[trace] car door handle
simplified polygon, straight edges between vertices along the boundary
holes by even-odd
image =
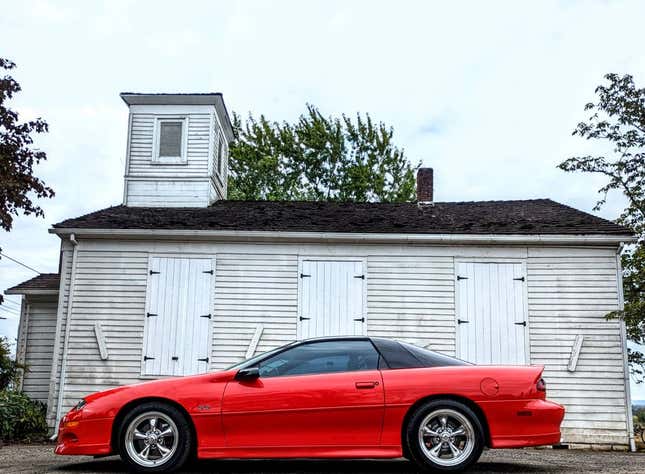
[[[356,382],[355,385],[357,389],[372,389],[376,387],[376,386],[380,383],[375,381],[373,382]]]

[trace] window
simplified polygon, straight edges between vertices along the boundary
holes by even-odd
[[[218,137],[218,141],[217,162],[217,172],[219,173],[220,177],[223,177],[224,150],[224,139],[221,133]]]
[[[473,364],[436,352],[410,344],[381,338],[372,338],[373,342],[383,356],[389,368],[394,369],[428,367],[437,367],[467,365]]]
[[[271,377],[346,372],[377,369],[379,355],[369,340],[337,340],[302,344],[282,352],[259,363],[260,377]]]
[[[471,363],[455,358],[407,343],[401,342],[400,344],[426,367],[434,367],[457,366],[472,365]]]
[[[159,163],[182,163],[186,161],[186,122],[184,118],[165,118],[156,120],[154,151],[153,160]]]

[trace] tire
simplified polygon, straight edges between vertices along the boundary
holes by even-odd
[[[467,406],[459,402],[451,400],[433,400],[422,405],[413,412],[404,431],[407,451],[415,463],[424,470],[432,470],[440,472],[453,472],[465,469],[475,463],[481,455],[485,443],[482,425],[476,414]],[[460,433],[453,435],[452,431]]]
[[[184,465],[192,453],[194,445],[191,423],[181,411],[172,405],[159,402],[147,402],[134,407],[124,418],[120,426],[118,434],[118,450],[123,461],[133,472],[148,473],[164,473],[176,471]]]

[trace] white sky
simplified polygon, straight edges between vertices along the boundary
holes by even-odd
[[[394,127],[396,143],[404,147],[410,159],[434,167],[436,201],[539,198],[546,197],[591,212],[601,178],[563,173],[555,165],[573,154],[605,152],[605,147],[570,136],[575,124],[586,117],[583,107],[606,72],[631,73],[642,86],[645,82],[645,27],[645,1],[443,1],[285,1],[279,2],[177,1],[26,1],[0,0],[0,53],[19,64],[13,75],[24,88],[12,105],[26,117],[43,116],[50,124],[50,133],[37,141],[50,158],[35,171],[56,190],[56,198],[42,203],[46,218],[18,217],[11,233],[0,232],[0,245],[5,253],[43,271],[57,271],[59,241],[46,232],[52,223],[121,202],[127,111],[117,94],[122,91],[151,92],[222,92],[229,110],[244,114],[250,111],[276,119],[295,119],[310,101],[327,114],[366,112]],[[33,276],[4,258],[0,262],[0,290]],[[623,203],[618,195],[598,214],[614,219]],[[18,320],[9,314],[9,320],[0,320],[0,334],[15,336]],[[645,399],[645,385],[634,389],[633,399]]]

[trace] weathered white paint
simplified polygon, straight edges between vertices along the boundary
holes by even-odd
[[[562,426],[563,438],[568,443],[598,443],[628,445],[627,413],[625,405],[626,389],[624,376],[623,353],[619,322],[606,320],[605,315],[610,311],[617,309],[619,304],[615,247],[603,249],[574,249],[530,248],[527,263],[527,277],[529,297],[531,360],[532,364],[544,364],[549,398],[565,405],[567,412]],[[567,371],[572,346],[578,334],[584,337],[575,372]]]
[[[158,207],[205,207],[209,205],[213,196],[218,197],[217,193],[211,193],[212,181],[208,178],[186,178],[169,181],[162,177],[157,178],[128,178],[125,183],[129,206]]]
[[[103,334],[101,323],[97,321],[94,325],[94,332],[99,350],[101,360],[109,360],[109,353],[106,345],[105,338]]]
[[[622,345],[625,394],[625,405],[627,416],[627,422],[629,441],[629,447],[631,452],[636,452],[636,447],[631,397],[630,371],[628,359],[628,354],[626,328],[625,320],[620,320],[620,328]],[[624,310],[624,301],[622,267],[621,255],[623,248],[622,243],[616,251],[616,275],[618,299],[618,310]]]
[[[211,258],[186,258],[153,256],[150,260],[144,336],[142,374],[155,376],[168,375],[180,376],[207,372],[209,359],[211,308],[211,289],[214,270]]]
[[[373,336],[390,337],[406,341],[451,355],[455,354],[454,297],[454,268],[453,257],[444,254],[441,248],[425,248],[417,255],[397,255],[395,250],[388,252],[386,246],[370,250],[366,247],[363,251],[368,255],[367,280],[368,334]],[[415,253],[416,248],[407,248],[409,252]]]
[[[494,262],[457,262],[455,280],[456,292],[457,356],[462,359],[479,364],[525,364],[528,360],[528,332],[526,292],[526,274],[523,263],[500,263]]]
[[[568,364],[567,369],[570,372],[575,372],[577,365],[580,353],[584,339],[584,335],[578,334],[576,337],[572,346],[571,353]]]
[[[60,377],[58,387],[56,410],[55,429],[58,430],[59,422],[63,415],[63,405],[65,397],[65,387],[67,372],[67,364],[70,351],[69,341],[71,336],[72,309],[74,304],[74,299],[75,281],[77,268],[78,242],[74,234],[70,234],[69,241],[72,246],[72,251],[70,275],[70,280],[68,298],[65,321],[66,321],[61,355],[60,370]]]
[[[449,354],[456,354],[455,303],[455,262],[466,260],[526,264],[531,364],[544,364],[549,396],[567,406],[567,416],[563,425],[565,442],[628,444],[625,398],[626,394],[620,323],[605,320],[604,313],[619,306],[615,247],[582,245],[573,247],[410,244],[282,242],[189,241],[185,239],[149,240],[83,239],[79,249],[64,403],[66,409],[87,393],[142,380],[141,369],[149,257],[159,255],[202,258],[216,255],[210,363],[210,369],[220,369],[243,359],[259,324],[265,326],[256,351],[260,353],[297,338],[299,259],[366,261],[367,334],[415,341]],[[92,330],[96,320],[102,323],[110,358],[102,362]],[[572,345],[578,333],[585,336],[575,373],[567,370]],[[63,254],[62,291],[69,292],[70,255],[68,247]],[[66,311],[62,312],[61,328],[64,332]],[[68,307],[64,294],[62,309]]]
[[[264,327],[262,324],[258,324],[251,340],[245,356],[246,359],[253,357],[259,343]]]
[[[345,335],[363,335],[367,332],[366,309],[364,302],[365,275],[364,262],[359,260],[322,260],[305,258],[300,261],[299,286],[299,303],[297,333],[298,340],[315,337]]]
[[[617,245],[635,240],[632,235],[564,235],[552,234],[546,235],[532,234],[528,235],[470,234],[394,234],[360,233],[308,232],[259,231],[175,229],[97,229],[75,228],[50,228],[48,232],[62,236],[74,233],[87,237],[138,238],[161,240],[175,240],[183,237],[191,241],[202,239],[210,241],[249,241],[273,243],[284,242],[313,242],[322,243],[327,242],[355,244],[366,243],[430,244],[445,245],[501,245],[505,244],[595,246]]]
[[[55,296],[24,296],[18,334],[18,341],[17,360],[22,363],[27,363],[28,371],[23,372],[21,379],[21,390],[31,398],[47,404],[49,392],[49,383],[52,361],[57,309],[57,300]]]
[[[223,130],[215,106],[210,105],[155,105],[153,106],[131,106],[130,110],[125,177],[124,203],[129,206],[205,207],[215,200],[225,198],[227,172],[225,167],[220,174],[213,166],[218,148],[215,140],[221,139],[226,143],[226,135]],[[183,124],[182,147],[182,160],[161,160],[156,158],[158,143],[159,121],[167,119],[181,120]],[[228,153],[227,142],[223,152]]]

